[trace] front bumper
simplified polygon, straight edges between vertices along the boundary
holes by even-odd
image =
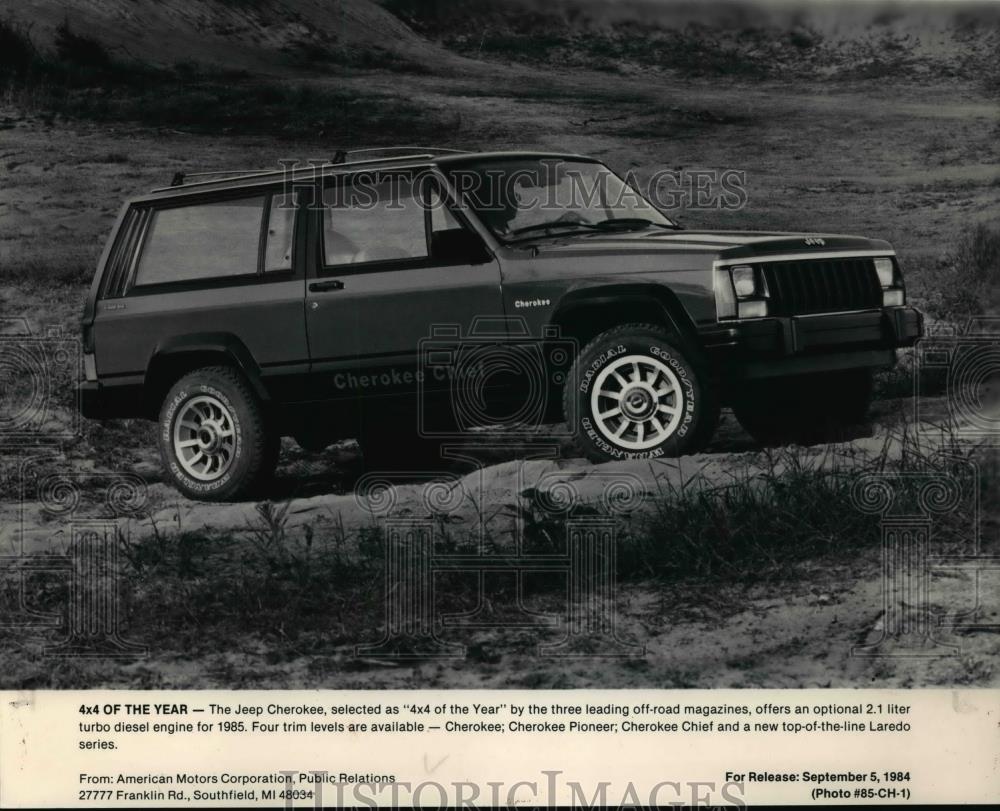
[[[878,310],[843,313],[765,318],[713,325],[699,330],[702,346],[727,377],[746,378],[781,376],[866,367],[871,368],[890,367],[895,363],[895,349],[913,345],[923,334],[923,318],[921,312],[911,307],[891,307]]]

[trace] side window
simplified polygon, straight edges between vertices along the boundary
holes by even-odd
[[[265,196],[157,210],[153,213],[136,274],[136,285],[146,285],[179,281],[188,281],[257,273]]]
[[[131,270],[134,265],[136,252],[149,219],[153,212],[147,208],[133,208],[126,214],[108,259],[102,281],[101,298],[116,298],[125,295]]]
[[[424,207],[416,196],[412,181],[406,178],[376,179],[372,183],[371,178],[333,185],[324,189],[324,265],[331,266],[427,258],[428,254]]]
[[[275,194],[271,198],[265,249],[264,272],[283,271],[292,269],[292,251],[295,215],[296,211],[294,194]]]

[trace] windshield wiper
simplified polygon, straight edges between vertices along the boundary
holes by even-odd
[[[509,237],[521,237],[534,231],[561,228],[580,228],[593,231],[631,230],[653,226],[676,231],[678,226],[665,223],[660,223],[643,218],[610,218],[596,223],[584,221],[557,221],[538,223],[518,228],[510,232]]]
[[[676,228],[674,226],[657,222],[643,218],[610,218],[594,224],[593,228],[604,230],[613,230],[617,228],[630,229],[635,229],[653,226],[670,229]]]
[[[521,236],[537,230],[547,230],[557,228],[583,228],[593,230],[597,229],[597,225],[588,222],[580,221],[551,221],[525,226],[515,229],[508,234],[512,237]]]

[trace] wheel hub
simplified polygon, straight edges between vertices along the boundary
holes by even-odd
[[[647,419],[655,412],[656,402],[653,394],[643,387],[634,387],[625,392],[622,398],[623,410],[628,416],[634,419]]]
[[[222,428],[217,422],[205,420],[202,424],[198,434],[199,447],[206,453],[213,453],[220,447]]]

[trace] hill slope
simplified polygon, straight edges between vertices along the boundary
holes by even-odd
[[[32,39],[42,50],[52,48],[57,28],[66,22],[74,33],[99,41],[113,54],[160,66],[181,63],[198,63],[233,69],[276,71],[316,60],[350,63],[373,51],[402,62],[447,61],[450,55],[413,32],[401,19],[369,0],[133,0],[83,0],[71,4],[62,0],[0,0],[0,17],[8,17],[30,27]]]

